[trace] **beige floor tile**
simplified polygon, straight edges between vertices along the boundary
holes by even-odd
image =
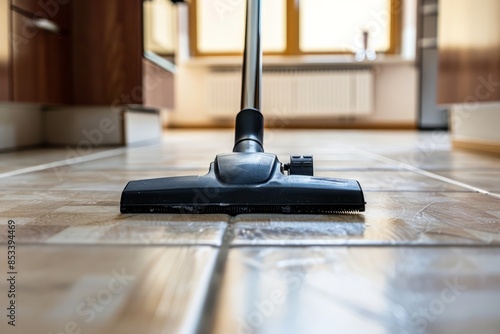
[[[89,205],[78,202],[71,202],[66,205],[52,204],[44,202],[44,206],[37,209],[30,205],[23,206],[0,213],[0,221],[4,224],[13,219],[17,225],[16,242],[20,244],[46,243],[51,244],[118,244],[141,245],[210,245],[217,246],[221,245],[223,234],[230,216],[222,215],[168,215],[164,214],[146,215],[124,215],[119,213],[119,201],[110,205],[99,203]],[[7,229],[3,227],[0,231],[0,244],[7,242]]]
[[[14,331],[7,323],[5,315],[0,323],[0,333],[106,333],[193,333],[198,323],[218,249],[210,247],[112,247],[92,245],[92,246],[28,246],[18,247],[17,279],[16,286],[17,323]],[[0,291],[6,291],[7,280],[2,279],[0,283]],[[7,299],[6,294],[1,294],[2,308],[6,305]]]
[[[338,171],[378,170],[395,170],[399,169],[399,166],[395,164],[389,164],[358,154],[332,154],[328,155],[313,155],[314,166],[315,172],[329,171],[333,170]],[[279,160],[285,163],[289,161],[289,156],[284,156]]]
[[[379,154],[392,159],[421,169],[439,172],[444,171],[460,170],[467,171],[498,171],[500,168],[500,158],[484,154],[465,151],[453,150],[442,150],[426,152],[422,152],[414,149],[405,149],[399,152],[395,153],[376,152]]]
[[[133,171],[137,170],[144,171],[184,170],[188,171],[193,170],[201,170],[208,171],[210,163],[214,160],[216,153],[184,154],[172,154],[168,152],[159,152],[153,155],[142,155],[137,153],[118,156],[96,161],[92,161],[72,166],[73,170],[95,170],[104,171],[129,170]]]
[[[206,174],[209,170],[158,170],[154,171],[132,170],[85,170],[75,169],[70,165],[65,167],[57,168],[0,179],[0,189],[5,190],[17,191],[24,190],[31,190],[40,192],[47,191],[67,190],[76,192],[89,191],[112,191],[121,192],[126,185],[131,180],[188,175],[199,175]]]
[[[444,176],[451,179],[466,183],[471,185],[491,192],[500,193],[500,161],[498,167],[496,171],[489,171],[457,170],[452,171],[448,172],[437,172],[437,174]]]
[[[432,333],[497,333],[500,326],[500,248],[366,248],[312,247],[308,248],[264,247],[231,249],[227,260],[213,333]]]
[[[0,173],[3,173],[29,167],[40,165],[57,161],[69,161],[76,156],[84,156],[91,154],[105,151],[112,148],[94,148],[88,151],[79,151],[71,147],[65,148],[61,147],[59,148],[37,148],[24,150],[20,151],[0,153]]]
[[[470,191],[469,189],[462,187],[443,181],[431,178],[418,173],[400,169],[391,171],[372,171],[368,170],[354,171],[325,171],[327,170],[316,171],[315,175],[324,177],[337,178],[354,179],[358,181],[364,191],[391,192],[440,192],[457,192]]]
[[[367,211],[358,215],[296,216],[272,215],[243,215],[233,218],[223,215],[123,215],[118,212],[121,192],[129,180],[206,173],[216,154],[231,152],[234,135],[232,130],[200,131],[167,131],[161,144],[128,149],[116,156],[14,176],[0,178],[0,249],[6,249],[6,225],[9,219],[15,220],[19,255],[19,333],[60,333],[72,321],[85,333],[150,333],[193,332],[206,298],[209,278],[221,243],[232,240],[223,280],[210,292],[221,292],[217,311],[211,306],[204,311],[216,311],[214,333],[329,333],[333,332],[378,333],[490,333],[500,327],[499,301],[500,198],[474,192],[462,187],[401,168],[401,163],[420,168],[487,190],[500,192],[497,186],[500,158],[451,149],[449,136],[441,132],[326,130],[266,130],[265,151],[277,154],[283,163],[293,154],[311,154],[315,156],[316,176],[358,179],[365,191]],[[56,148],[0,154],[0,173],[67,159],[67,148]],[[103,299],[98,311],[90,307],[88,297],[107,298],[106,290],[117,271],[124,269],[135,279],[119,293],[111,293],[110,301]],[[464,289],[451,296],[449,289],[457,280]],[[0,333],[6,332],[4,320],[0,325]],[[1,280],[0,290],[4,291],[6,280]]]
[[[150,215],[124,215],[119,212],[120,191],[69,190],[5,191],[0,192],[0,225],[5,224],[10,219],[14,220],[18,226],[17,242],[22,243],[128,244],[197,244],[220,245],[222,239],[222,235],[230,216],[223,215],[168,215],[164,214]],[[0,233],[0,243],[6,242],[6,230],[2,229]]]
[[[365,213],[354,215],[293,216],[281,215],[241,215],[234,218],[233,245],[399,245],[490,244],[500,245],[500,199],[477,193],[403,193],[394,192],[388,193],[366,192],[365,197],[367,204]]]

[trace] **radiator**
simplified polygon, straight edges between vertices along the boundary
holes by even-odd
[[[266,115],[295,118],[304,117],[325,117],[358,116],[371,114],[373,107],[373,74],[371,69],[363,68],[352,69],[290,70],[283,69],[263,71],[262,98],[262,112]],[[241,89],[241,70],[231,69],[223,70],[214,68],[207,77],[207,98],[208,111],[211,116],[220,118],[233,117],[240,107]]]

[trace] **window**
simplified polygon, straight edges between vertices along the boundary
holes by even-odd
[[[399,27],[401,0],[262,0],[262,43],[264,52],[270,54],[320,54],[353,52],[363,45],[363,31],[369,31],[369,47],[379,52],[394,53],[399,42]],[[242,53],[244,42],[246,0],[191,0],[190,14],[191,26],[191,46],[195,55],[228,55]]]
[[[144,49],[162,55],[173,55],[175,51],[175,33],[176,19],[174,6],[170,0],[152,0],[143,2],[143,11],[144,15],[143,19],[144,35]]]
[[[244,44],[245,14],[246,6],[246,1],[242,0],[196,0],[196,22],[197,50],[201,53],[233,53],[242,52]],[[286,0],[266,0],[262,2],[262,31],[267,32],[262,34],[262,47],[264,51],[271,52],[284,52],[286,48]]]
[[[369,46],[379,52],[386,52],[390,46],[390,1],[386,0],[301,0],[299,13],[300,49],[305,52],[354,51],[363,47],[363,31],[369,31]]]

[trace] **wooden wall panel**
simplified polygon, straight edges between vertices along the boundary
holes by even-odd
[[[142,0],[105,0],[88,0],[84,1],[73,1],[72,15],[73,70],[74,77],[73,94],[75,103],[100,105],[107,104],[142,104],[142,98]]]
[[[493,101],[500,101],[500,0],[440,0],[439,7],[439,63],[438,86],[438,103],[446,104],[471,103]]]

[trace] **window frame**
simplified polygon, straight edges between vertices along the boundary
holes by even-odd
[[[320,51],[308,52],[300,50],[300,13],[299,4],[300,0],[286,0],[286,47],[284,51],[280,52],[264,52],[265,55],[299,56],[308,55],[332,55],[353,54],[349,51]],[[202,52],[198,50],[197,21],[197,0],[190,0],[188,19],[189,19],[189,45],[191,54],[195,57],[218,56],[238,56],[242,54],[241,52]],[[401,25],[403,0],[388,0],[390,4],[391,17],[390,26],[389,48],[382,53],[386,54],[395,54],[400,51],[401,43]]]

